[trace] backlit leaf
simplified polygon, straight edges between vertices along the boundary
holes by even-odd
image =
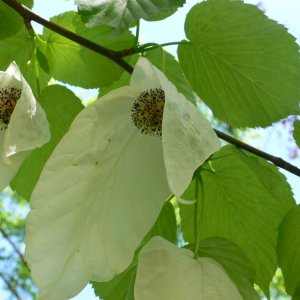
[[[212,110],[215,116],[233,126],[244,127],[267,126],[291,114],[299,114],[300,84],[300,71],[299,48],[293,36],[289,34],[284,26],[268,18],[255,6],[238,1],[222,0],[208,0],[194,6],[188,14],[185,23],[185,32],[191,44],[180,44],[178,50],[179,60],[183,70],[193,89]]]
[[[202,238],[215,237],[220,237],[230,240],[242,249],[250,259],[256,271],[256,281],[267,295],[269,284],[277,267],[276,252],[277,230],[285,213],[295,205],[291,190],[284,176],[272,165],[263,160],[250,156],[230,146],[226,146],[213,155],[211,163],[212,169],[209,164],[203,165],[201,173],[204,189],[204,212],[200,208],[198,220]],[[190,242],[194,241],[193,222],[193,206],[187,205],[181,205],[180,212],[182,219],[182,228],[185,240]]]
[[[118,33],[136,24],[137,20],[141,19],[156,18],[161,19],[166,17],[176,11],[176,9],[184,4],[186,0],[159,0],[161,1],[153,0],[117,0],[113,1],[109,0],[75,0],[79,11],[87,22],[87,26],[95,26],[101,24],[105,24],[114,28]]]

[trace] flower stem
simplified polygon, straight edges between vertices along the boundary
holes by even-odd
[[[158,48],[162,48],[166,46],[174,45],[185,44],[190,44],[190,42],[186,41],[179,41],[175,42],[170,42],[161,44],[155,43],[147,43],[142,45],[136,49],[136,53],[140,53],[150,51]]]

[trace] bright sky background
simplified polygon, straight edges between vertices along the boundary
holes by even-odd
[[[164,21],[158,22],[141,22],[140,42],[154,42],[161,43],[174,41],[178,41],[185,38],[184,29],[184,20],[186,14],[194,4],[200,1],[188,0],[185,6],[179,9],[176,14]],[[253,4],[262,3],[262,7],[266,10],[266,14],[271,18],[276,20],[282,24],[289,28],[289,30],[299,41],[300,37],[300,20],[299,16],[300,8],[300,0],[248,0],[244,2]],[[283,158],[300,167],[300,158],[290,160],[288,153],[288,149],[294,147],[294,143],[290,140],[282,126],[276,124],[276,131],[270,134],[270,130],[259,130],[260,137],[253,139],[249,137],[248,142],[257,147],[261,147],[265,151]],[[44,17],[49,18],[62,12],[69,10],[77,10],[73,0],[35,0],[34,11]],[[288,173],[287,177],[294,190],[299,203],[300,189],[299,178]],[[92,300],[97,299],[94,294],[91,288],[86,288],[81,294],[71,300]],[[169,51],[176,55],[176,47],[168,47]],[[40,29],[41,31],[41,27],[34,27]]]

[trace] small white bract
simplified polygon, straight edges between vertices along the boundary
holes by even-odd
[[[12,62],[5,72],[0,71],[0,160],[0,191],[6,186],[14,176],[22,163],[30,152],[33,149],[41,146],[50,140],[50,131],[47,119],[43,110],[37,102],[34,97],[31,89],[24,78],[15,62]]]
[[[69,131],[60,142],[45,166],[31,198],[31,209],[26,228],[26,258],[32,271],[32,275],[41,292],[40,299],[61,300],[73,297],[91,280],[100,281],[107,281],[126,269],[132,260],[135,250],[157,219],[165,200],[171,192],[180,196],[191,181],[194,171],[213,153],[219,149],[219,141],[210,125],[195,107],[180,94],[164,75],[144,58],[140,58],[132,75],[130,86],[120,88],[109,93],[82,111],[73,122]]]

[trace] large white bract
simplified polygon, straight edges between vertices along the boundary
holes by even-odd
[[[34,97],[31,89],[21,73],[15,62],[12,62],[5,72],[0,71],[0,171],[0,191],[10,182],[29,153],[33,149],[41,146],[50,140],[50,131],[47,119],[45,113]]]
[[[153,225],[159,214],[165,200],[171,192],[180,196],[191,181],[194,171],[214,152],[219,149],[219,142],[212,128],[196,108],[182,96],[160,71],[154,67],[144,58],[140,58],[134,70],[130,86],[120,88],[107,94],[85,109],[76,117],[68,132],[61,141],[46,164],[39,181],[32,195],[31,208],[26,227],[26,258],[32,271],[32,275],[40,290],[40,299],[51,300],[68,299],[77,294],[90,280],[107,281],[127,268],[133,257],[136,248]],[[142,93],[151,90],[164,90],[165,98],[162,125],[162,137],[144,134],[133,124],[132,111],[135,101]]]
[[[210,258],[202,257],[194,259],[192,251],[187,249],[180,249],[162,238],[157,236],[151,239],[140,252],[135,285],[135,300],[154,300],[152,299],[163,300],[167,299],[178,300],[186,299],[193,300],[241,300],[243,299],[238,290],[221,265],[216,261]]]

